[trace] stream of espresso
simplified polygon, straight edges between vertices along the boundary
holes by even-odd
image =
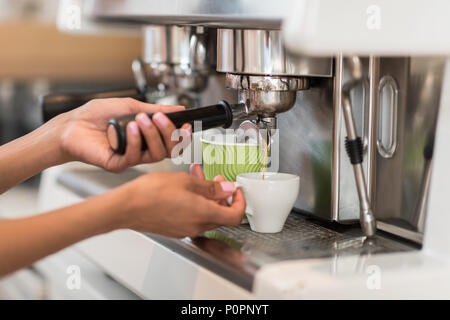
[[[266,179],[265,178],[265,174],[267,169],[268,155],[269,151],[269,147],[267,141],[271,141],[268,139],[271,139],[271,136],[267,133],[266,139],[261,139],[262,141],[264,156],[262,167],[262,180]],[[257,124],[259,131],[261,128],[259,122]]]
[[[267,170],[268,151],[268,146],[267,142],[263,139],[262,138],[263,142],[263,148],[264,156],[262,172],[262,177],[263,181],[265,177],[266,168]]]

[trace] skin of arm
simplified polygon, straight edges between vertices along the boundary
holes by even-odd
[[[183,106],[163,106],[144,103],[130,98],[95,99],[82,106],[70,112],[59,115],[32,132],[0,147],[0,194],[19,183],[47,168],[70,161],[80,161],[98,166],[112,172],[119,172],[131,166],[141,163],[149,163],[159,161],[169,156],[172,149],[177,142],[170,139],[174,126],[162,112],[171,112],[183,110]],[[124,156],[115,154],[109,146],[105,133],[109,119],[131,113],[138,113],[136,120],[129,123],[127,127],[127,148]],[[141,144],[140,131],[143,133],[149,147],[146,152],[141,152]],[[155,113],[153,119],[149,119],[144,113]],[[190,125],[185,125],[181,128],[190,130]]]
[[[78,204],[28,218],[0,220],[0,277],[34,262],[79,241],[100,234],[123,228],[155,233],[173,237],[195,236],[206,230],[222,225],[239,225],[244,214],[245,202],[242,191],[235,188],[233,183],[226,182],[221,178],[216,181],[205,181],[199,166],[193,166],[191,175],[184,173],[156,173],[146,174],[105,194],[90,198]],[[76,160],[96,165],[110,171],[119,172],[128,167],[140,163],[158,161],[169,155],[175,143],[169,141],[171,133],[175,128],[161,112],[162,106],[145,104],[131,99],[105,99],[91,102],[75,111],[60,115],[29,134],[0,147],[0,194],[18,183],[49,167]],[[105,134],[108,119],[128,113],[140,113],[127,127],[127,150],[124,156],[115,155],[110,149]],[[140,149],[141,145],[139,129],[145,138],[150,150],[143,153]],[[179,111],[179,106],[164,107],[166,112]],[[158,113],[157,119],[146,118],[144,113]],[[233,195],[233,203],[229,206],[223,201]]]
[[[29,265],[43,257],[60,250],[74,243],[95,235],[111,231],[120,226],[120,221],[114,218],[114,210],[120,207],[120,197],[114,197],[112,193],[104,196],[94,197],[78,204],[43,214],[26,218],[6,220],[0,220],[0,277],[25,266]]]
[[[67,161],[61,149],[58,137],[58,127],[47,131],[45,126],[43,126],[26,135],[4,145],[0,146],[0,194],[21,182],[45,169],[55,165],[61,164]]]
[[[178,238],[186,236],[194,237],[206,230],[223,225],[239,226],[244,213],[245,203],[242,191],[238,189],[224,189],[220,182],[206,181],[198,177],[182,173],[169,173],[159,172],[144,175],[111,191],[71,206],[32,217],[0,221],[0,277],[20,268],[24,267],[46,256],[77,242],[96,235],[119,229],[127,228],[139,231],[155,233]],[[224,206],[218,202],[233,196],[232,206]]]

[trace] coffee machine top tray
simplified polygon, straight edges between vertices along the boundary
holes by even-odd
[[[247,223],[236,228],[232,227],[223,227],[210,231],[199,237],[195,238],[174,239],[152,234],[147,234],[151,239],[165,246],[171,250],[246,289],[251,290],[253,283],[254,276],[259,268],[267,264],[290,260],[320,258],[340,258],[352,255],[361,256],[368,256],[374,254],[408,251],[417,249],[417,247],[407,242],[392,238],[381,232],[369,241],[362,234],[361,229],[357,225],[339,226],[329,223],[325,224],[319,221],[308,218],[298,213],[292,212],[288,218],[282,232],[273,234],[265,234],[252,231]],[[129,169],[119,175],[100,170],[79,168],[62,171],[58,177],[58,183],[82,197],[86,197],[102,193],[142,174],[139,170]]]
[[[296,0],[280,0],[276,1],[254,0],[185,0],[181,1],[177,0],[151,1],[129,0],[85,0],[83,4],[83,13],[93,19],[141,23],[164,24],[200,24],[204,26],[213,26],[244,28],[250,28],[279,29],[282,20],[293,6]]]

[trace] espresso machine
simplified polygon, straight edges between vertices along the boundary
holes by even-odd
[[[160,103],[182,105],[193,108],[199,104],[197,93],[201,92],[206,88],[214,57],[206,53],[211,54],[211,49],[207,47],[213,45],[209,39],[215,39],[214,30],[207,32],[203,27],[179,26],[149,25],[142,28],[143,47],[142,52],[142,57],[137,58],[132,62],[131,69],[135,82],[135,88],[120,88],[109,91],[96,92],[62,93],[52,93],[42,97],[40,101],[43,121],[47,121],[58,114],[71,110],[82,105],[90,100],[98,98],[127,97],[151,103]]]
[[[300,175],[300,194],[282,232],[275,234],[257,234],[246,225],[235,228],[223,227],[209,231],[197,238],[173,239],[126,230],[117,231],[85,241],[76,247],[103,268],[105,272],[145,298],[319,298],[428,296],[449,293],[450,278],[445,275],[446,246],[441,246],[442,256],[432,254],[424,241],[426,235],[433,233],[428,243],[442,243],[446,232],[431,232],[430,225],[437,225],[435,218],[428,224],[431,209],[437,210],[430,201],[432,182],[439,178],[434,175],[438,124],[448,113],[443,106],[447,59],[441,55],[408,54],[408,49],[393,53],[377,42],[356,46],[349,38],[322,28],[333,13],[345,11],[354,22],[371,4],[339,1],[234,1],[126,1],[86,0],[81,2],[83,14],[93,22],[130,24],[142,28],[143,56],[132,64],[137,86],[134,95],[110,93],[106,96],[132,96],[144,101],[157,102],[173,94],[193,111],[226,99],[233,121],[226,126],[239,127],[243,122],[278,134],[279,171]],[[76,167],[51,173],[42,188],[62,187],[80,198],[104,192],[143,173],[132,168],[119,175]],[[407,281],[412,276],[430,291],[418,291]],[[370,280],[382,273],[384,286],[371,288]],[[378,0],[389,16],[399,8]],[[79,100],[70,107],[77,107],[90,96]],[[324,38],[314,38],[315,32]]]

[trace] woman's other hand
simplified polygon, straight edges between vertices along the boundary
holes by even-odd
[[[184,173],[157,172],[144,175],[124,185],[113,191],[119,197],[123,197],[123,205],[126,209],[121,212],[121,227],[179,238],[186,236],[193,237],[203,232],[223,225],[236,226],[240,225],[245,209],[245,201],[242,190],[235,188],[234,183],[225,181],[209,181]],[[233,200],[230,206],[218,203],[232,196]]]
[[[200,164],[195,164],[195,163],[190,166],[190,172],[191,176],[193,176],[199,178],[203,180],[206,180],[205,176]],[[218,176],[214,177],[214,181],[219,182],[223,182],[227,180],[221,175],[216,175]],[[229,204],[228,203],[227,199],[221,199],[223,200],[218,200],[217,203],[227,206]]]

